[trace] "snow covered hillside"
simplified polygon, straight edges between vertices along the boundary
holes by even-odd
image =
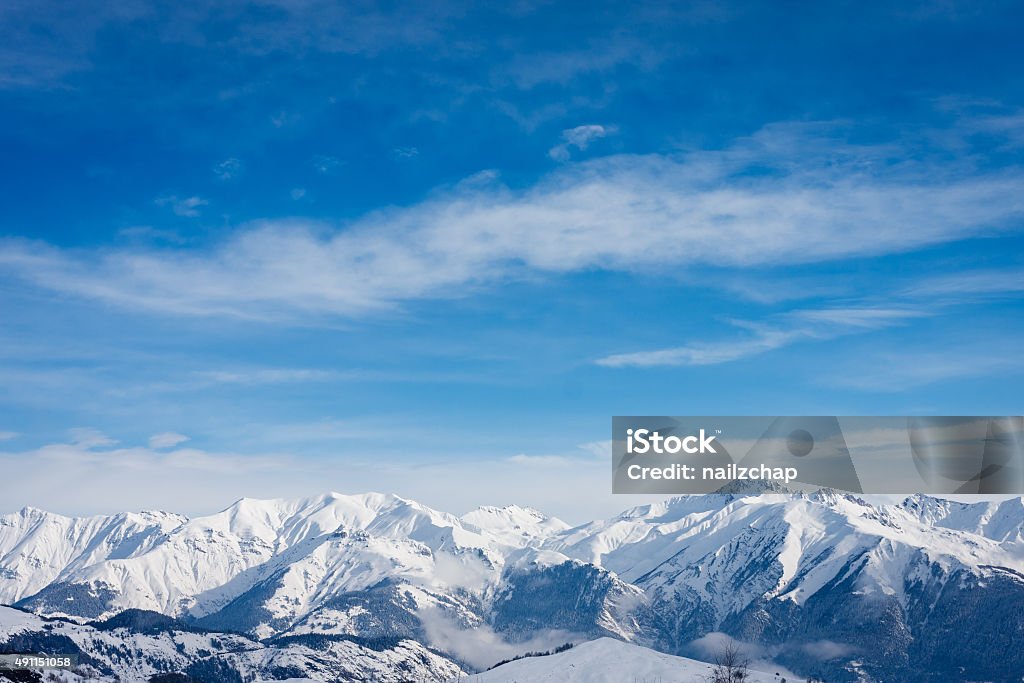
[[[460,667],[416,642],[407,640],[393,642],[391,647],[369,646],[346,640],[336,640],[313,647],[305,643],[265,644],[234,634],[208,633],[169,623],[155,628],[152,621],[139,615],[116,622],[82,625],[60,620],[47,620],[7,607],[0,607],[0,641],[5,643],[2,651],[79,654],[79,665],[74,669],[60,674],[66,683],[124,683],[146,681],[157,674],[182,672],[197,681],[272,680],[300,676],[319,681],[378,681],[382,683],[398,683],[414,680],[443,680],[460,674]]]
[[[540,657],[526,657],[497,667],[489,671],[461,678],[466,683],[618,683],[703,683],[711,676],[712,664],[665,654],[609,638],[602,638],[581,644],[567,651]],[[749,683],[803,683],[803,679],[786,678],[775,673],[749,670]],[[456,678],[448,683],[456,683]]]
[[[1016,646],[1024,624],[1024,504],[1021,499],[967,505],[917,495],[897,504],[873,504],[856,497],[824,491],[813,494],[713,495],[681,497],[575,527],[531,509],[484,507],[459,517],[390,494],[328,495],[296,500],[241,500],[219,513],[190,520],[164,512],[73,519],[29,509],[0,517],[0,600],[46,616],[99,623],[129,609],[165,614],[192,628],[239,633],[258,643],[416,643],[452,661],[480,670],[522,652],[611,636],[674,655],[693,655],[698,640],[718,631],[759,647],[790,670],[840,680],[940,681],[969,673],[976,680],[1003,680],[1024,668],[1024,656]]]

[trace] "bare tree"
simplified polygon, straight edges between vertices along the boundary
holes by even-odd
[[[712,669],[710,677],[705,678],[707,683],[744,683],[751,680],[747,659],[741,654],[735,643],[727,642],[715,658],[715,664]]]

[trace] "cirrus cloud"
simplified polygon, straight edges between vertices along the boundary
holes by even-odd
[[[613,126],[606,126],[595,124],[587,124],[564,130],[562,134],[563,142],[549,150],[549,156],[556,161],[569,161],[572,148],[582,151],[586,150],[592,141],[614,134],[618,130]]]
[[[735,268],[810,263],[901,252],[980,235],[1018,229],[1024,210],[1024,172],[1014,166],[985,172],[929,161],[912,161],[909,151],[890,145],[855,145],[844,142],[833,126],[773,125],[724,149],[676,155],[619,155],[562,167],[525,190],[513,190],[497,184],[458,186],[413,206],[377,211],[340,226],[305,220],[260,220],[243,225],[211,248],[134,245],[77,250],[24,240],[0,241],[0,271],[47,289],[139,309],[186,315],[221,315],[264,320],[316,315],[356,316],[391,309],[413,300],[462,296],[469,290],[528,275],[553,277],[594,270],[671,272],[702,267]],[[194,213],[203,201],[193,197],[183,213]]]

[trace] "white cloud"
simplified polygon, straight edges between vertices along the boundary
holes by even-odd
[[[478,669],[487,669],[500,661],[522,655],[528,652],[547,651],[569,642],[578,642],[586,638],[581,635],[555,629],[538,632],[528,639],[511,643],[485,623],[476,624],[469,630],[441,610],[428,607],[418,612],[430,644],[453,654],[459,659]]]
[[[167,230],[159,229],[146,225],[132,226],[118,230],[118,236],[129,240],[138,241],[149,241],[170,243],[177,244],[183,244],[185,241],[180,234],[172,230]]]
[[[50,4],[35,2],[4,3],[0,17],[5,40],[0,46],[0,88],[63,86],[70,75],[93,69],[98,35],[103,32],[125,35],[144,26],[160,44],[186,45],[195,50],[214,49],[221,58],[226,50],[233,56],[284,54],[306,57],[312,52],[378,55],[383,51],[410,46],[450,45],[451,23],[464,12],[459,8],[427,3],[398,8],[382,8],[316,0],[267,0],[263,5],[271,9],[272,19],[251,22],[236,14],[245,3],[233,3],[217,8],[195,5],[170,7],[165,14],[143,0],[129,0],[113,3],[96,0],[84,0],[55,13]],[[208,42],[202,28],[212,22],[231,22],[230,40]],[[216,74],[217,65],[211,57],[208,70]]]
[[[305,188],[294,188],[289,192],[290,196],[293,200],[297,201],[305,197],[306,193]]]
[[[213,167],[213,172],[218,179],[222,181],[228,181],[237,177],[242,172],[242,163],[239,159],[231,157],[220,162]]]
[[[824,330],[817,333],[827,335],[829,329],[875,329],[892,325],[913,318],[924,317],[928,314],[924,311],[903,307],[846,307],[844,308],[829,308],[802,310],[791,313],[791,317],[813,324],[817,323],[826,326]]]
[[[765,647],[755,643],[738,640],[722,632],[711,632],[700,638],[689,643],[688,646],[697,652],[700,658],[704,661],[714,662],[723,655],[726,648],[731,647],[753,670],[774,672],[785,678],[797,681],[803,680],[784,667],[771,660],[785,648],[779,647]]]
[[[677,347],[647,351],[616,354],[596,360],[597,365],[616,367],[698,366],[719,364],[765,353],[802,341],[831,339],[849,334],[888,327],[927,314],[922,311],[905,308],[829,308],[793,311],[781,316],[773,326],[736,320],[729,322],[748,331],[749,336],[743,339],[714,342],[697,342]]]
[[[440,510],[461,514],[482,505],[522,504],[575,523],[611,516],[633,506],[656,502],[668,496],[611,494],[606,460],[589,457],[566,457],[562,461],[541,463],[543,471],[500,455],[482,453],[472,458],[429,456],[420,451],[386,458],[367,454],[363,445],[340,446],[337,456],[299,457],[284,449],[246,453],[209,451],[196,448],[117,446],[113,440],[91,431],[79,433],[72,443],[58,443],[21,451],[0,451],[0,488],[1,514],[28,505],[70,515],[113,513],[126,510],[161,509],[192,515],[213,513],[241,497],[281,498],[309,496],[335,490],[351,494],[372,491],[392,492]]]
[[[986,135],[1001,141],[1003,149],[1010,149],[1024,145],[1024,111],[1010,107],[997,100],[973,99],[958,97],[947,97],[936,100],[937,109],[957,114],[957,126],[964,132],[970,135]]]
[[[289,470],[291,460],[283,456],[248,456],[228,453],[220,454],[194,449],[157,450],[143,447],[114,447],[114,441],[106,438],[83,439],[84,434],[77,434],[70,443],[48,445],[24,452],[0,452],[0,469],[10,475],[0,479],[0,500],[4,501],[5,512],[27,505],[67,514],[112,513],[125,510],[162,509],[193,514],[221,509],[243,495],[246,489],[272,497],[269,483]],[[286,480],[281,486],[283,496],[297,491]]]
[[[11,440],[20,435],[16,432],[10,431],[0,431],[0,441],[4,441]]]
[[[603,459],[609,463],[612,456],[612,444],[611,440],[601,440],[580,444],[579,448],[596,458]]]
[[[294,112],[285,111],[281,111],[269,117],[271,124],[276,128],[283,128],[292,126],[297,124],[303,119],[302,115]]]
[[[951,275],[933,278],[918,283],[905,291],[904,296],[926,296],[930,297],[945,296],[960,300],[964,299],[968,300],[984,297],[1017,296],[1024,291],[1024,270],[976,270],[962,272]]]
[[[564,456],[556,455],[539,455],[517,454],[509,458],[509,462],[522,465],[533,466],[542,466],[555,465],[560,466],[572,463],[572,459]]]
[[[189,440],[189,437],[175,432],[163,432],[150,437],[148,441],[150,448],[157,450],[171,448]]]
[[[897,392],[939,382],[994,375],[1003,375],[1010,387],[1024,371],[1024,359],[1021,355],[1019,334],[1012,331],[1003,331],[999,337],[986,339],[969,344],[957,343],[931,344],[924,348],[903,348],[895,352],[866,352],[858,355],[823,379],[831,385],[868,391]]]
[[[760,329],[749,339],[714,343],[700,342],[677,347],[647,351],[614,354],[597,360],[596,364],[608,367],[700,366],[724,363],[767,352],[789,344],[804,337],[802,330],[782,330]]]
[[[274,384],[294,382],[317,381],[357,376],[355,373],[343,373],[325,370],[300,368],[251,368],[235,370],[219,370],[197,371],[194,375],[203,380],[216,383],[249,385],[264,384]]]
[[[71,438],[71,443],[76,446],[87,449],[110,446],[115,445],[117,442],[101,432],[92,428],[75,428],[68,431]]]
[[[335,157],[328,155],[316,155],[311,162],[314,169],[323,174],[329,174],[342,164],[341,160]]]
[[[615,36],[583,49],[547,52],[530,51],[516,54],[507,65],[500,65],[496,70],[497,77],[510,79],[518,88],[529,90],[539,85],[553,83],[565,85],[582,76],[599,72],[607,72],[625,63],[631,64],[643,69],[653,68],[672,52],[674,48],[655,47],[649,42],[623,36]]]
[[[155,203],[159,206],[168,206],[175,215],[183,217],[198,217],[200,214],[200,207],[207,205],[208,201],[197,196],[182,198],[175,195],[171,195],[158,198]]]
[[[699,652],[705,661],[714,661],[728,647],[734,648],[739,656],[749,661],[760,658],[764,655],[764,648],[756,644],[738,640],[722,632],[711,632],[691,642],[688,646]]]
[[[0,241],[0,269],[48,289],[142,309],[189,315],[228,315],[258,320],[330,315],[358,316],[422,298],[464,296],[467,288],[497,284],[525,273],[554,276],[588,270],[672,272],[709,264],[719,268],[809,263],[906,251],[958,239],[1016,228],[1024,209],[1024,173],[1015,169],[986,173],[902,160],[905,151],[887,146],[852,146],[803,126],[773,126],[726,149],[675,156],[616,156],[562,167],[530,188],[517,192],[496,184],[442,191],[416,206],[378,211],[339,227],[301,220],[260,221],[243,226],[209,250],[131,245],[119,249],[73,250],[22,240]],[[182,209],[194,212],[203,201],[193,197]]]
[[[544,467],[548,466],[569,467],[580,465],[586,468],[591,466],[596,461],[603,463],[610,463],[612,454],[612,443],[609,439],[578,444],[575,452],[563,454],[528,454],[522,453],[509,457],[508,461],[519,465]]]
[[[594,124],[587,124],[564,130],[562,134],[563,142],[549,150],[549,156],[556,161],[569,161],[572,147],[582,151],[587,149],[591,141],[616,133],[617,129],[613,126],[606,126]]]
[[[807,643],[800,647],[803,651],[818,660],[825,661],[842,658],[854,653],[856,649],[849,645],[829,640],[820,640]]]

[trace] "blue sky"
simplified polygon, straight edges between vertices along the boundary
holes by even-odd
[[[603,445],[614,414],[1020,414],[1024,222],[1024,51],[1018,38],[1024,10],[1014,2],[829,3],[504,3],[491,9],[460,3],[387,4],[273,0],[259,4],[8,2],[0,11],[0,455],[10,476],[0,488],[5,509],[31,504],[71,513],[146,506],[205,512],[238,496],[388,489],[449,509],[484,502],[528,502],[571,517],[627,505],[609,498]],[[585,471],[591,486],[567,497],[560,476]]]

